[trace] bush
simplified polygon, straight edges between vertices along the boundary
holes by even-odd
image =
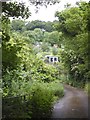
[[[32,105],[32,109],[34,117],[37,117],[35,118],[40,117],[44,117],[44,114],[45,116],[47,112],[48,114],[50,110],[51,109],[53,100],[53,96],[52,92],[47,89],[46,86],[47,85],[44,85],[38,84],[34,86],[32,90],[32,96],[31,101]]]
[[[28,70],[26,73],[25,71],[20,69],[11,71],[7,71],[7,72],[3,77],[4,80],[3,85],[3,96],[5,97],[18,96],[26,95],[26,97],[28,93],[29,97],[27,97],[28,104],[27,107],[27,113],[28,115],[30,110],[30,117],[34,117],[33,116],[33,114],[36,118],[39,117],[47,117],[49,116],[53,106],[53,104],[59,97],[63,96],[63,89],[62,85],[59,84],[59,81],[56,81],[55,73],[54,75],[55,69],[51,69],[51,71],[48,70],[50,70],[47,66],[43,66],[45,67],[41,68],[41,71],[34,73],[34,77],[32,77],[33,73],[31,74],[29,74]],[[35,76],[37,73],[38,78],[35,78]],[[41,78],[41,75],[42,75],[42,77],[46,77],[45,78]],[[43,73],[45,70],[46,72],[47,73]],[[45,76],[43,76],[43,75],[47,75]],[[47,77],[51,76],[50,77],[50,78]],[[48,80],[45,79],[47,78]],[[30,78],[31,76],[31,80]],[[53,81],[52,79],[53,77]],[[30,109],[29,107],[30,105]],[[32,116],[31,115],[32,112]],[[41,72],[42,70],[42,73]],[[51,81],[53,82],[50,82]]]
[[[58,97],[56,98],[63,96],[63,88],[58,82],[54,83],[56,82],[46,83],[43,82],[39,83],[41,82],[37,83],[37,82],[33,84],[32,89],[32,93],[31,91],[32,95],[31,99],[32,107],[33,115],[35,116],[32,116],[37,118],[38,116],[39,118],[42,117],[47,117],[49,116],[53,106],[54,101],[55,102],[54,100],[56,100],[55,97],[56,96]]]
[[[65,94],[64,93],[63,91],[64,91],[63,87],[60,83],[59,81],[53,81],[55,82],[51,82],[49,86],[49,83],[48,86],[55,96],[60,97],[61,97]]]

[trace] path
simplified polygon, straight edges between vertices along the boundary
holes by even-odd
[[[88,98],[85,92],[80,89],[75,88],[68,85],[64,85],[65,90],[64,93],[65,91],[65,96],[61,99],[55,104],[52,112],[52,117],[50,118],[88,118]]]

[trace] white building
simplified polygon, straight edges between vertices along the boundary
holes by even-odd
[[[56,56],[46,55],[45,58],[47,58],[49,63],[57,63],[58,61],[58,57]]]

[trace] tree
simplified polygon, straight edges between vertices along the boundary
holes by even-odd
[[[61,36],[63,35],[57,31],[52,31],[54,32],[50,32],[47,37],[48,37],[46,40],[46,42],[49,42],[53,47],[54,44],[58,44],[59,45],[61,37],[60,39],[60,35]]]
[[[70,74],[74,79],[82,81],[80,80],[84,80],[83,81],[87,80],[90,75],[89,74],[90,72],[88,68],[88,56],[89,58],[88,49],[88,28],[87,30],[88,23],[87,19],[89,19],[88,15],[90,10],[89,5],[89,3],[83,2],[82,2],[78,4],[78,7],[76,7],[66,8],[65,10],[61,12],[57,12],[56,14],[57,18],[58,16],[59,22],[57,26],[57,30],[61,32],[62,32],[63,37],[62,42],[63,47],[64,45],[64,51],[62,53],[62,58],[65,63],[66,68],[67,67]]]
[[[40,28],[41,30],[44,26],[44,22],[37,20],[29,22],[26,24],[26,29],[29,30],[34,30],[36,28]]]
[[[24,5],[24,3],[10,2],[2,2],[2,14],[6,17],[15,17],[13,18],[17,17],[18,19],[18,17],[27,18],[30,16],[29,8]]]
[[[17,67],[17,63],[19,63],[19,62],[18,58],[19,59],[17,55],[17,51],[21,50],[20,49],[20,47],[19,49],[17,45],[16,47],[16,44],[10,42],[11,38],[10,40],[10,22],[9,17],[15,17],[13,18],[17,17],[17,18],[21,16],[23,18],[28,18],[30,14],[28,7],[24,7],[26,6],[22,3],[12,2],[2,2],[2,17],[1,15],[2,19],[1,17],[2,21],[2,55],[3,53],[2,59],[3,71],[7,70],[5,69],[7,68],[12,69],[16,67]],[[10,59],[11,58],[13,59]]]
[[[33,29],[38,28],[46,30],[48,32],[53,32],[51,31],[55,30],[53,26],[54,24],[54,23],[49,21],[49,22],[42,21],[36,20],[34,21],[28,22],[25,27],[26,27],[27,30],[35,30]]]
[[[71,7],[73,8],[66,9],[66,10],[59,13],[57,11],[56,15],[59,19],[59,23],[60,21],[59,25],[60,24],[58,29],[60,29],[66,34],[72,36],[70,35],[74,36],[78,34],[78,32],[82,31],[81,30],[82,24],[83,26],[83,22],[82,19],[83,21],[82,15],[82,11],[80,11],[78,7]]]
[[[25,31],[25,21],[21,20],[13,20],[11,23],[11,29],[15,31],[20,31],[21,33],[24,29]]]
[[[44,28],[47,32],[51,32],[55,30],[54,26],[54,22],[48,21],[49,22],[45,22],[44,25],[43,30]]]
[[[37,6],[38,9],[38,5],[42,5],[41,6],[43,5],[47,7],[47,5],[52,5],[60,2],[60,0],[48,0],[50,1],[46,0],[41,0],[43,1],[39,0],[38,1],[36,0],[32,0],[34,1],[29,0],[31,4],[35,4],[33,5]]]
[[[48,43],[44,42],[43,43],[42,41],[41,48],[43,52],[48,52],[50,49],[50,47]]]

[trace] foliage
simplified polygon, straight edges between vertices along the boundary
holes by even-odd
[[[34,31],[25,31],[21,34],[25,37],[28,38],[28,42],[32,44],[35,44],[35,40],[36,42],[34,35]]]
[[[27,42],[24,40],[26,40],[25,37],[22,36],[22,38],[18,33],[16,38],[16,34],[12,34],[12,35],[9,41],[7,42],[3,41],[2,47],[3,45],[2,50],[3,57],[2,55],[3,72],[4,71],[5,71],[7,67],[9,70],[17,68],[20,64],[21,61],[23,61],[25,54],[29,54],[27,53],[26,52],[27,50],[28,52],[32,50],[28,49],[31,47],[29,46],[28,46]],[[7,53],[7,57],[6,55]],[[25,53],[24,51],[25,50]]]
[[[54,100],[54,96],[58,96],[59,97],[63,96],[63,87],[61,86],[60,88],[59,82],[53,82],[49,83],[35,83],[35,84],[32,89],[33,89],[33,95],[31,99],[34,109],[34,110],[36,114],[36,116],[34,116],[39,118],[42,117],[46,117],[48,116],[44,116],[50,114],[50,109],[51,111]]]
[[[53,46],[52,51],[53,55],[57,55],[58,53],[58,48],[54,47]]]
[[[45,0],[39,1],[41,0],[36,1],[38,0],[32,0],[34,1],[29,0],[31,4],[35,5],[37,9],[37,12],[40,5],[41,6],[46,6],[47,7],[49,5],[53,5],[60,2],[60,0],[51,0],[47,1],[49,0]]]
[[[25,24],[26,23],[22,20],[12,20],[11,24],[11,28],[12,30],[21,32],[25,30],[25,26],[24,28]]]
[[[33,29],[38,28],[42,29],[43,27],[44,26],[42,21],[36,20],[35,21],[27,22],[26,27],[27,30],[35,30]]]
[[[49,22],[39,21],[38,20],[30,22],[26,22],[22,20],[14,20],[10,23],[9,17],[20,17],[25,18],[29,17],[30,13],[29,14],[28,8],[25,7],[23,3],[21,4],[13,3],[9,2],[9,3],[4,2],[2,6],[3,6],[2,23],[2,51],[3,55],[2,59],[3,67],[3,85],[2,83],[3,89],[3,97],[5,98],[13,96],[14,97],[19,97],[25,95],[28,102],[25,108],[27,107],[28,114],[30,118],[36,116],[39,118],[42,117],[47,117],[51,111],[53,105],[56,100],[64,95],[64,91],[62,86],[59,82],[63,82],[73,86],[77,86],[84,87],[85,83],[90,76],[90,72],[88,66],[88,55],[89,57],[87,41],[88,43],[88,32],[87,27],[88,25],[87,20],[89,17],[87,10],[89,9],[89,3],[81,3],[76,7],[71,7],[67,6],[65,10],[61,12],[57,12],[56,15],[60,21]],[[60,63],[52,64],[46,63],[42,60],[45,55],[49,54],[53,54],[58,56],[60,60]],[[33,4],[42,4],[35,1]],[[25,101],[19,101],[21,104]],[[87,83],[85,88],[87,91]],[[16,8],[19,10],[15,12]],[[54,29],[56,25],[57,30]],[[12,10],[13,6],[15,8]]]
[[[51,91],[49,90],[45,84],[35,83],[37,84],[32,87],[35,87],[31,89],[33,89],[32,92],[32,96],[31,101],[33,108],[33,114],[34,116],[32,117],[44,117],[44,114],[48,113],[51,109],[53,100],[53,95]]]
[[[55,30],[54,24],[58,22],[57,21],[49,22],[51,21],[46,22],[44,21],[36,20],[29,22],[31,21],[26,21],[18,19],[19,20],[14,19],[13,21],[12,19],[11,27],[12,25],[12,30],[17,31],[20,29],[21,30],[22,29],[24,31],[32,31],[37,28],[42,29],[40,30],[44,30],[48,32],[51,32]],[[19,26],[18,27],[18,25],[19,25]],[[21,29],[21,27],[22,27],[22,28]]]
[[[19,46],[16,42],[16,45],[13,41],[15,40],[12,38],[10,40],[10,22],[9,17],[18,17],[22,16],[20,17],[25,18],[29,17],[30,13],[28,8],[26,7],[25,6],[23,3],[19,3],[13,2],[15,3],[11,2],[2,2],[2,52],[3,56],[2,57],[3,70],[4,72],[6,68],[12,69],[17,67],[17,63],[21,62],[20,61],[19,57],[17,56],[17,52],[20,51],[21,47],[22,46]],[[9,59],[12,58],[14,59]]]
[[[63,89],[62,85],[60,85],[59,81],[57,81],[49,82],[49,83],[44,80],[44,82],[42,82],[43,80],[38,81],[37,78],[30,78],[33,76],[31,76],[29,71],[25,72],[27,71],[22,70],[22,72],[18,69],[19,70],[14,70],[10,72],[5,75],[4,76],[3,78],[5,82],[3,82],[3,92],[4,90],[3,96],[5,97],[10,96],[8,97],[12,96],[16,96],[14,97],[19,96],[17,97],[25,95],[27,96],[28,105],[30,106],[29,111],[31,111],[32,114],[29,115],[33,117],[33,115],[38,117],[46,117],[46,115],[50,115],[50,112],[54,101],[57,100],[54,98],[58,98],[63,96]],[[49,114],[47,114],[47,110],[48,112]],[[39,78],[40,80],[40,77]]]
[[[42,42],[41,47],[42,51],[44,52],[48,52],[50,49],[50,45],[48,43],[44,42]]]
[[[51,32],[43,31],[43,30],[39,28],[34,28],[36,29],[32,30],[25,31],[21,34],[24,34],[22,35],[28,37],[30,40],[29,39],[30,43],[36,44],[34,45],[36,45],[38,44],[36,43],[41,44],[40,42],[42,42],[41,48],[43,45],[44,42],[46,47],[46,43],[47,45],[47,51],[49,46],[50,47],[49,45],[53,46],[55,44],[59,46],[60,41],[62,41],[62,35],[61,31],[60,33],[56,31]],[[42,49],[45,48],[44,46]]]
[[[7,73],[3,76],[3,87],[4,91],[3,95],[6,96],[10,96],[14,95],[12,96],[23,95],[25,94],[29,91],[26,91],[31,89],[29,89],[31,85],[32,87],[33,85],[31,84],[35,81],[37,85],[38,82],[42,82],[42,81],[46,83],[51,81],[55,80],[54,82],[58,79],[55,79],[57,73],[55,73],[55,70],[51,69],[53,71],[50,71],[50,68],[49,68],[45,66],[46,67],[37,71],[40,72],[35,74],[35,73],[30,74],[31,71],[26,71],[21,69],[23,68],[18,68],[18,70],[14,70],[9,72],[7,69]],[[43,76],[42,73],[42,72],[45,72]],[[33,69],[32,72],[34,72]],[[50,79],[49,77],[50,74]]]
[[[44,40],[45,41],[49,43],[53,46],[54,44],[58,44],[59,40],[59,36],[60,38],[59,34],[60,35],[58,31],[55,31],[51,32],[48,34],[44,34],[48,36],[45,37],[49,37]]]
[[[37,43],[35,42],[42,42],[44,38],[42,29],[38,28],[36,28],[32,31],[33,30],[28,31],[24,31],[22,35],[28,37],[30,39],[29,42],[35,44]]]
[[[64,49],[62,53],[62,59],[65,64],[66,68],[68,69],[69,73],[72,77],[74,79],[77,81],[83,81],[83,83],[88,80],[87,75],[87,73],[89,77],[88,60],[88,55],[89,57],[88,50],[88,31],[87,27],[88,25],[87,18],[89,7],[88,8],[89,4],[90,3],[83,2],[79,3],[78,7],[75,7],[67,8],[63,11],[59,12],[56,13],[57,18],[58,16],[59,22],[57,26],[57,30],[61,32],[62,32],[62,38],[63,38],[61,42],[59,43],[62,44],[64,47]]]
[[[90,97],[90,82],[88,81],[85,85],[85,90],[88,94]]]
[[[31,15],[30,14],[28,7],[25,6],[24,3],[10,2],[2,2],[2,12],[3,14],[6,18],[11,17],[15,17],[13,18],[17,17],[18,19],[18,17],[27,18]]]
[[[35,44],[36,46],[36,41],[38,41],[38,43],[43,42],[42,47],[41,45],[42,51],[47,51],[47,47],[49,51],[48,42],[45,47],[44,41],[45,37],[45,36],[43,30],[37,27],[36,27],[39,23],[35,21],[36,23],[35,29],[31,31],[26,31],[26,24],[27,23],[22,20],[14,20],[10,23],[9,17],[20,17],[25,18],[29,17],[30,13],[29,14],[28,8],[25,7],[23,3],[9,2],[6,2],[2,3],[2,52],[3,56],[2,59],[3,77],[2,75],[3,83],[2,85],[3,89],[3,98],[7,100],[7,99],[12,97],[17,99],[12,100],[15,102],[15,107],[19,106],[18,107],[18,110],[14,109],[15,114],[14,115],[19,117],[30,118],[34,116],[32,115],[41,115],[38,117],[42,117],[47,115],[47,112],[50,112],[54,101],[59,97],[63,96],[63,89],[62,85],[60,86],[59,82],[55,82],[59,77],[58,78],[59,74],[58,71],[55,66],[44,63],[35,53],[34,48]],[[53,28],[53,24],[48,25],[49,23],[48,21],[48,24],[44,23],[44,27],[50,32]],[[20,100],[21,96],[25,96],[25,100]],[[11,116],[13,113],[9,111]],[[46,37],[49,37],[46,33]],[[22,108],[25,112],[23,113]],[[11,104],[13,103],[10,100]]]
[[[9,118],[18,119],[24,119],[29,118],[30,119],[32,114],[30,102],[30,99],[27,99],[27,97],[30,98],[27,96],[19,96],[13,97],[14,96],[7,98],[3,98],[3,107],[2,105],[3,109],[3,110],[2,118],[5,119],[6,118],[11,119]]]
[[[17,56],[17,51],[21,48],[15,45],[17,44],[11,44],[10,41],[6,43],[4,42],[3,41],[2,52],[3,56],[2,57],[3,71],[7,68],[11,69],[16,67],[17,66],[17,62],[18,64],[20,60],[19,59]],[[7,55],[7,56],[6,57],[6,55]]]

